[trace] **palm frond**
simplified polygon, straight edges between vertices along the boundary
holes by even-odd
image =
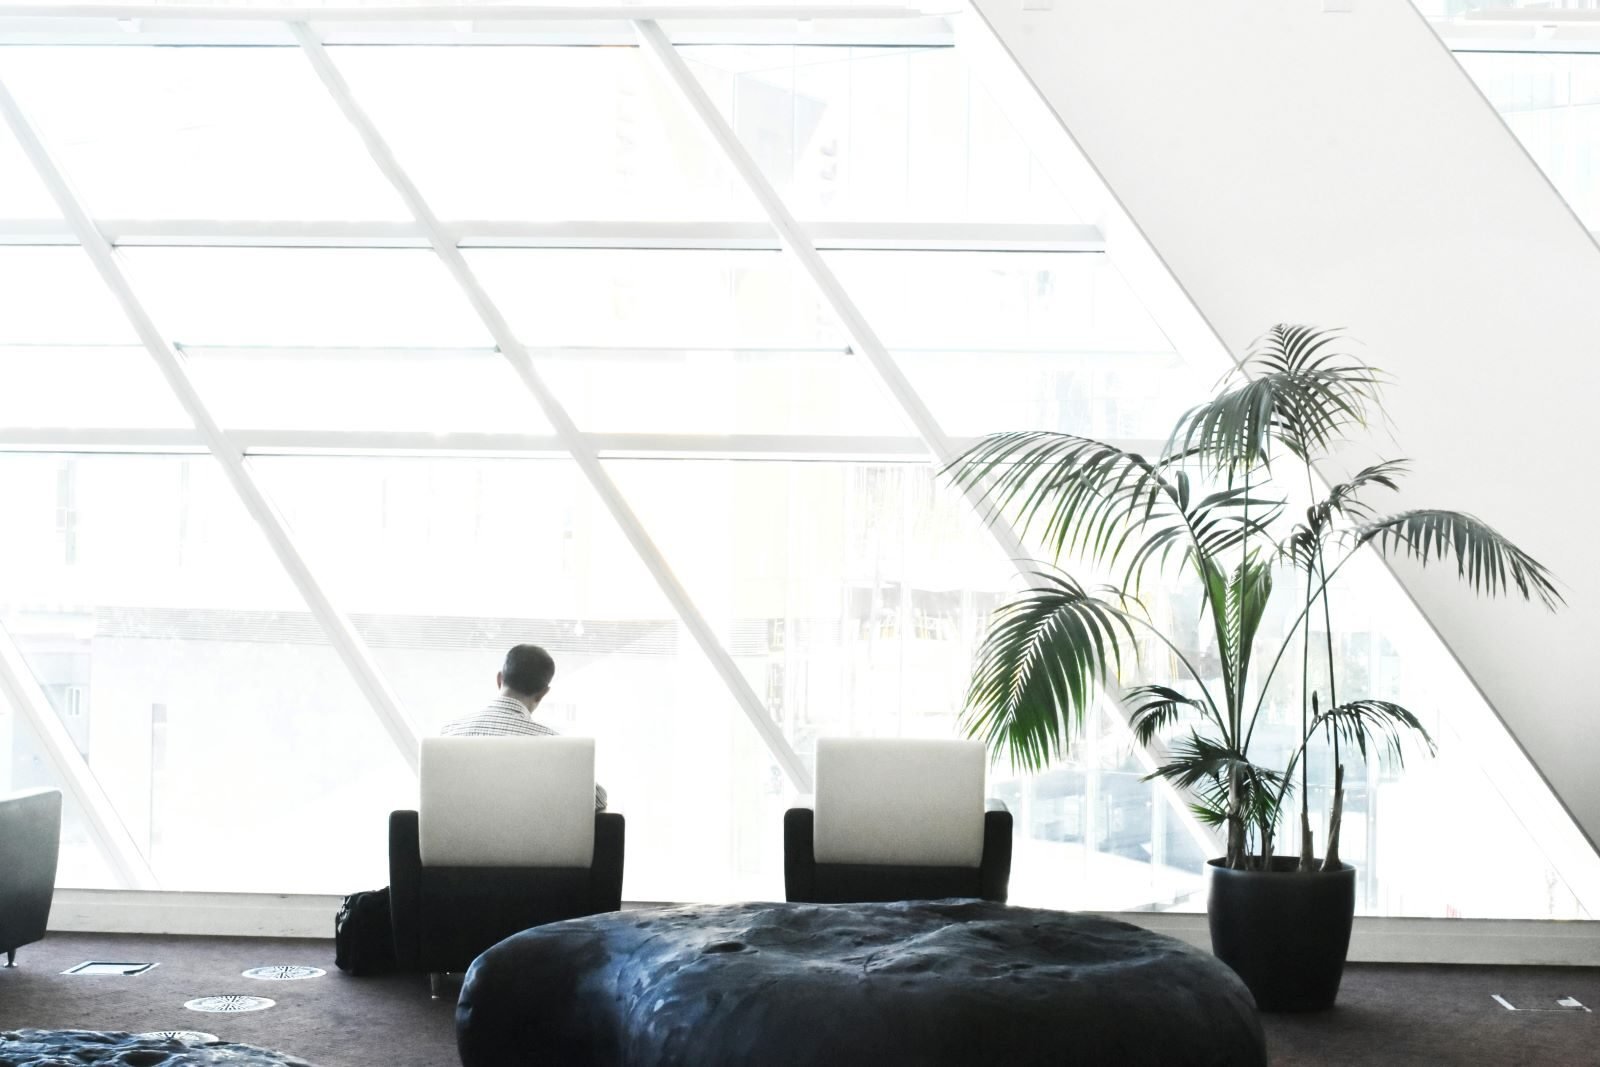
[[[1271,465],[1278,445],[1303,461],[1344,435],[1351,427],[1367,424],[1369,408],[1377,407],[1377,370],[1332,347],[1342,338],[1342,331],[1279,324],[1252,345],[1237,375],[1243,380],[1181,416],[1169,440],[1168,450],[1198,453],[1206,468],[1231,474]]]
[[[960,487],[980,491],[995,510],[1011,519],[1023,533],[1036,533],[1057,560],[1070,553],[1097,563],[1127,561],[1126,585],[1137,588],[1149,564],[1164,568],[1173,562],[1192,563],[1197,555],[1221,553],[1263,530],[1278,516],[1282,502],[1237,489],[1223,489],[1196,501],[1188,474],[1175,468],[1178,457],[1168,456],[1156,462],[1093,439],[1046,431],[1024,431],[987,436],[954,460],[945,470]]]
[[[1396,491],[1399,487],[1397,478],[1409,469],[1406,460],[1392,460],[1378,463],[1363,469],[1347,481],[1331,487],[1322,499],[1306,509],[1304,522],[1297,524],[1277,546],[1277,557],[1304,571],[1313,571],[1321,547],[1333,531],[1334,515],[1360,520],[1370,519],[1373,510],[1361,498],[1362,492],[1373,485]]]
[[[1129,715],[1129,725],[1140,745],[1147,745],[1168,726],[1178,721],[1187,709],[1193,709],[1205,714],[1209,710],[1204,701],[1188,697],[1169,687],[1161,685],[1142,685],[1129,690],[1124,696],[1124,701],[1133,705]]]
[[[1165,778],[1180,788],[1192,789],[1206,781],[1226,783],[1229,774],[1236,774],[1267,784],[1279,784],[1283,774],[1255,765],[1233,747],[1192,731],[1189,735],[1174,742],[1171,747],[1171,759],[1146,776],[1146,780],[1157,777]]]
[[[1409,460],[1399,459],[1383,461],[1364,468],[1345,482],[1332,486],[1320,505],[1323,515],[1330,518],[1335,513],[1351,518],[1364,518],[1372,514],[1372,509],[1360,499],[1361,492],[1375,485],[1393,491],[1399,491],[1398,478],[1409,472]]]
[[[1318,713],[1309,726],[1312,733],[1325,728],[1331,729],[1342,742],[1355,745],[1365,760],[1370,742],[1379,745],[1381,754],[1403,764],[1403,740],[1410,732],[1420,736],[1431,754],[1436,751],[1436,745],[1426,729],[1413,713],[1399,704],[1380,700],[1360,700],[1342,704]]]
[[[1280,814],[1281,798],[1288,788],[1285,774],[1255,764],[1231,747],[1192,732],[1171,746],[1172,759],[1144,777],[1147,781],[1160,776],[1192,794],[1191,810],[1208,825],[1221,825],[1229,819],[1230,783],[1237,785],[1240,802],[1240,814],[1247,825],[1276,825]]]
[[[1041,431],[1024,431],[991,435],[980,440],[950,464],[945,471],[963,488],[980,490],[990,504],[1013,520],[1022,533],[1037,533],[1058,559],[1069,550],[1098,560],[1104,558],[1129,528],[1176,507],[1177,490],[1148,459],[1105,443],[1074,435]]]
[[[982,737],[991,752],[1007,752],[1016,767],[1037,771],[1064,755],[1105,682],[1120,669],[1125,648],[1138,652],[1127,613],[1113,600],[1090,592],[1062,572],[1039,571],[1033,576],[1036,586],[998,611],[978,650],[963,722],[969,736]]]
[[[1565,603],[1548,570],[1516,545],[1482,521],[1466,513],[1435,509],[1416,509],[1372,521],[1354,530],[1356,544],[1371,544],[1386,556],[1392,552],[1426,565],[1433,561],[1455,560],[1458,576],[1480,595],[1497,596],[1515,589],[1525,600],[1537,599],[1551,611]]]

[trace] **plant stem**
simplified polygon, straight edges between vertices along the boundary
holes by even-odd
[[[1338,841],[1339,829],[1342,823],[1342,812],[1344,796],[1343,784],[1345,769],[1342,764],[1336,764],[1335,775],[1334,797],[1330,817],[1330,833],[1327,850],[1322,869],[1326,871],[1338,870],[1342,866],[1338,851]]]
[[[1341,864],[1338,851],[1342,826],[1344,768],[1340,756],[1339,734],[1330,721],[1327,728],[1332,739],[1335,771],[1335,788],[1329,822],[1328,842],[1323,865],[1323,870],[1337,870]],[[1321,543],[1318,548],[1318,562],[1323,574],[1321,597],[1324,614],[1329,675],[1329,710],[1337,708],[1334,649],[1329,601],[1328,578]]]
[[[1314,865],[1314,847],[1309,815],[1309,785],[1308,760],[1301,759],[1301,847],[1299,870],[1310,871]],[[1302,635],[1302,752],[1309,741],[1309,710],[1310,689],[1309,678],[1309,657],[1310,635],[1308,625]],[[1309,612],[1313,595],[1314,573],[1308,565],[1307,586],[1307,611]]]
[[[1247,462],[1244,472],[1244,532],[1240,548],[1240,562],[1234,576],[1224,588],[1232,592],[1241,620],[1244,612],[1243,600],[1249,558],[1249,516],[1250,466]],[[1232,733],[1235,740],[1243,735],[1242,707],[1244,701],[1245,661],[1249,650],[1243,647],[1241,623],[1241,639],[1233,650],[1233,668],[1234,674],[1229,711]],[[1270,833],[1264,824],[1261,831],[1260,851],[1264,861],[1271,849]],[[1237,782],[1240,770],[1236,765],[1230,768],[1230,800],[1238,795]],[[1243,814],[1239,807],[1230,802],[1229,822],[1240,821],[1242,837]],[[1231,613],[1224,609],[1224,621],[1228,620]],[[1218,635],[1226,641],[1228,635]]]
[[[1316,560],[1307,559],[1306,625],[1302,633],[1302,753],[1306,753],[1310,737],[1308,710],[1310,699],[1309,659],[1310,636],[1309,614],[1314,602],[1314,586],[1316,574]],[[1301,765],[1301,847],[1299,871],[1310,872],[1315,864],[1313,835],[1311,830],[1309,812],[1309,759],[1303,759]],[[1312,469],[1308,460],[1304,465],[1309,500],[1315,502],[1316,494]],[[1320,546],[1321,530],[1313,527],[1316,511],[1308,510],[1308,530]]]

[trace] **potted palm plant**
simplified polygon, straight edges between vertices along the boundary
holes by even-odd
[[[996,612],[977,653],[964,719],[967,730],[1021,769],[1038,770],[1063,757],[1102,693],[1122,702],[1136,740],[1165,752],[1154,774],[1191,794],[1196,816],[1224,832],[1224,855],[1210,862],[1209,916],[1214,951],[1240,973],[1264,1010],[1309,1010],[1332,1005],[1342,972],[1355,907],[1354,868],[1339,856],[1346,754],[1401,760],[1407,740],[1433,748],[1422,722],[1403,705],[1345,692],[1332,638],[1332,582],[1362,549],[1453,568],[1480,595],[1516,594],[1555,609],[1562,600],[1545,567],[1479,519],[1455,510],[1415,509],[1379,516],[1367,501],[1373,493],[1397,488],[1406,463],[1383,461],[1320,493],[1313,466],[1331,448],[1381,416],[1379,372],[1342,350],[1340,332],[1279,324],[1262,337],[1211,399],[1182,415],[1160,456],[1150,458],[1071,433],[1017,432],[986,436],[949,466],[949,474],[1042,543],[1051,560],[1037,566],[1030,588]],[[1298,672],[1299,743],[1274,767],[1251,755],[1255,731],[1279,672]],[[1145,603],[1151,592],[1186,577],[1199,587],[1204,664],[1159,623]],[[1332,801],[1319,857],[1310,817],[1308,768],[1314,741],[1329,750],[1333,767]],[[1141,647],[1158,648],[1180,677],[1171,684],[1121,684],[1140,661]],[[1292,598],[1286,635],[1268,640],[1260,627],[1273,594]],[[1296,854],[1279,855],[1279,835],[1297,795],[1301,830]],[[1060,568],[1063,558],[1111,579],[1095,588]],[[1295,492],[1304,492],[1304,513],[1290,507]]]

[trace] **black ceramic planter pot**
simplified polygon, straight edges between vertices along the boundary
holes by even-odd
[[[1298,857],[1275,857],[1270,871],[1229,870],[1220,859],[1209,861],[1209,921],[1213,952],[1242,978],[1263,1011],[1315,1011],[1334,1005],[1351,934],[1355,897],[1355,867],[1345,863],[1337,871],[1298,873]]]

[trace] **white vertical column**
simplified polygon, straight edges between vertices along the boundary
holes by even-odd
[[[866,357],[941,466],[948,466],[960,453],[803,228],[657,23],[652,20],[635,20],[634,27],[644,49],[654,57],[661,69],[761,206],[786,250],[796,259],[852,339],[857,350]],[[1031,573],[1031,555],[1005,517],[987,503],[980,487],[965,487],[965,494],[1005,553],[1026,579]],[[1164,779],[1157,779],[1157,790],[1178,812],[1197,844],[1207,851],[1215,846],[1214,835],[1197,822],[1183,797]],[[1135,755],[1148,770],[1154,771],[1157,761],[1145,746],[1134,745]]]
[[[297,21],[289,24],[316,74],[366,146],[375,164],[402,198],[429,241],[498,346],[536,401],[558,436],[725,685],[798,790],[804,794],[812,791],[810,776],[798,756],[620,492],[593,447],[535,369],[532,360],[450,236],[366,113],[308,25]]]
[[[0,695],[30,724],[67,790],[81,805],[92,832],[108,862],[125,888],[159,889],[159,881],[106,794],[74,744],[4,626],[0,624]]]
[[[352,624],[333,606],[293,542],[284,523],[246,468],[242,451],[230,441],[201,398],[176,350],[153,322],[122,269],[109,242],[94,223],[1,79],[0,112],[83,248],[196,428],[221,466],[229,482],[252,517],[407,763],[415,770],[418,759],[416,734],[398,701],[388,687]]]

